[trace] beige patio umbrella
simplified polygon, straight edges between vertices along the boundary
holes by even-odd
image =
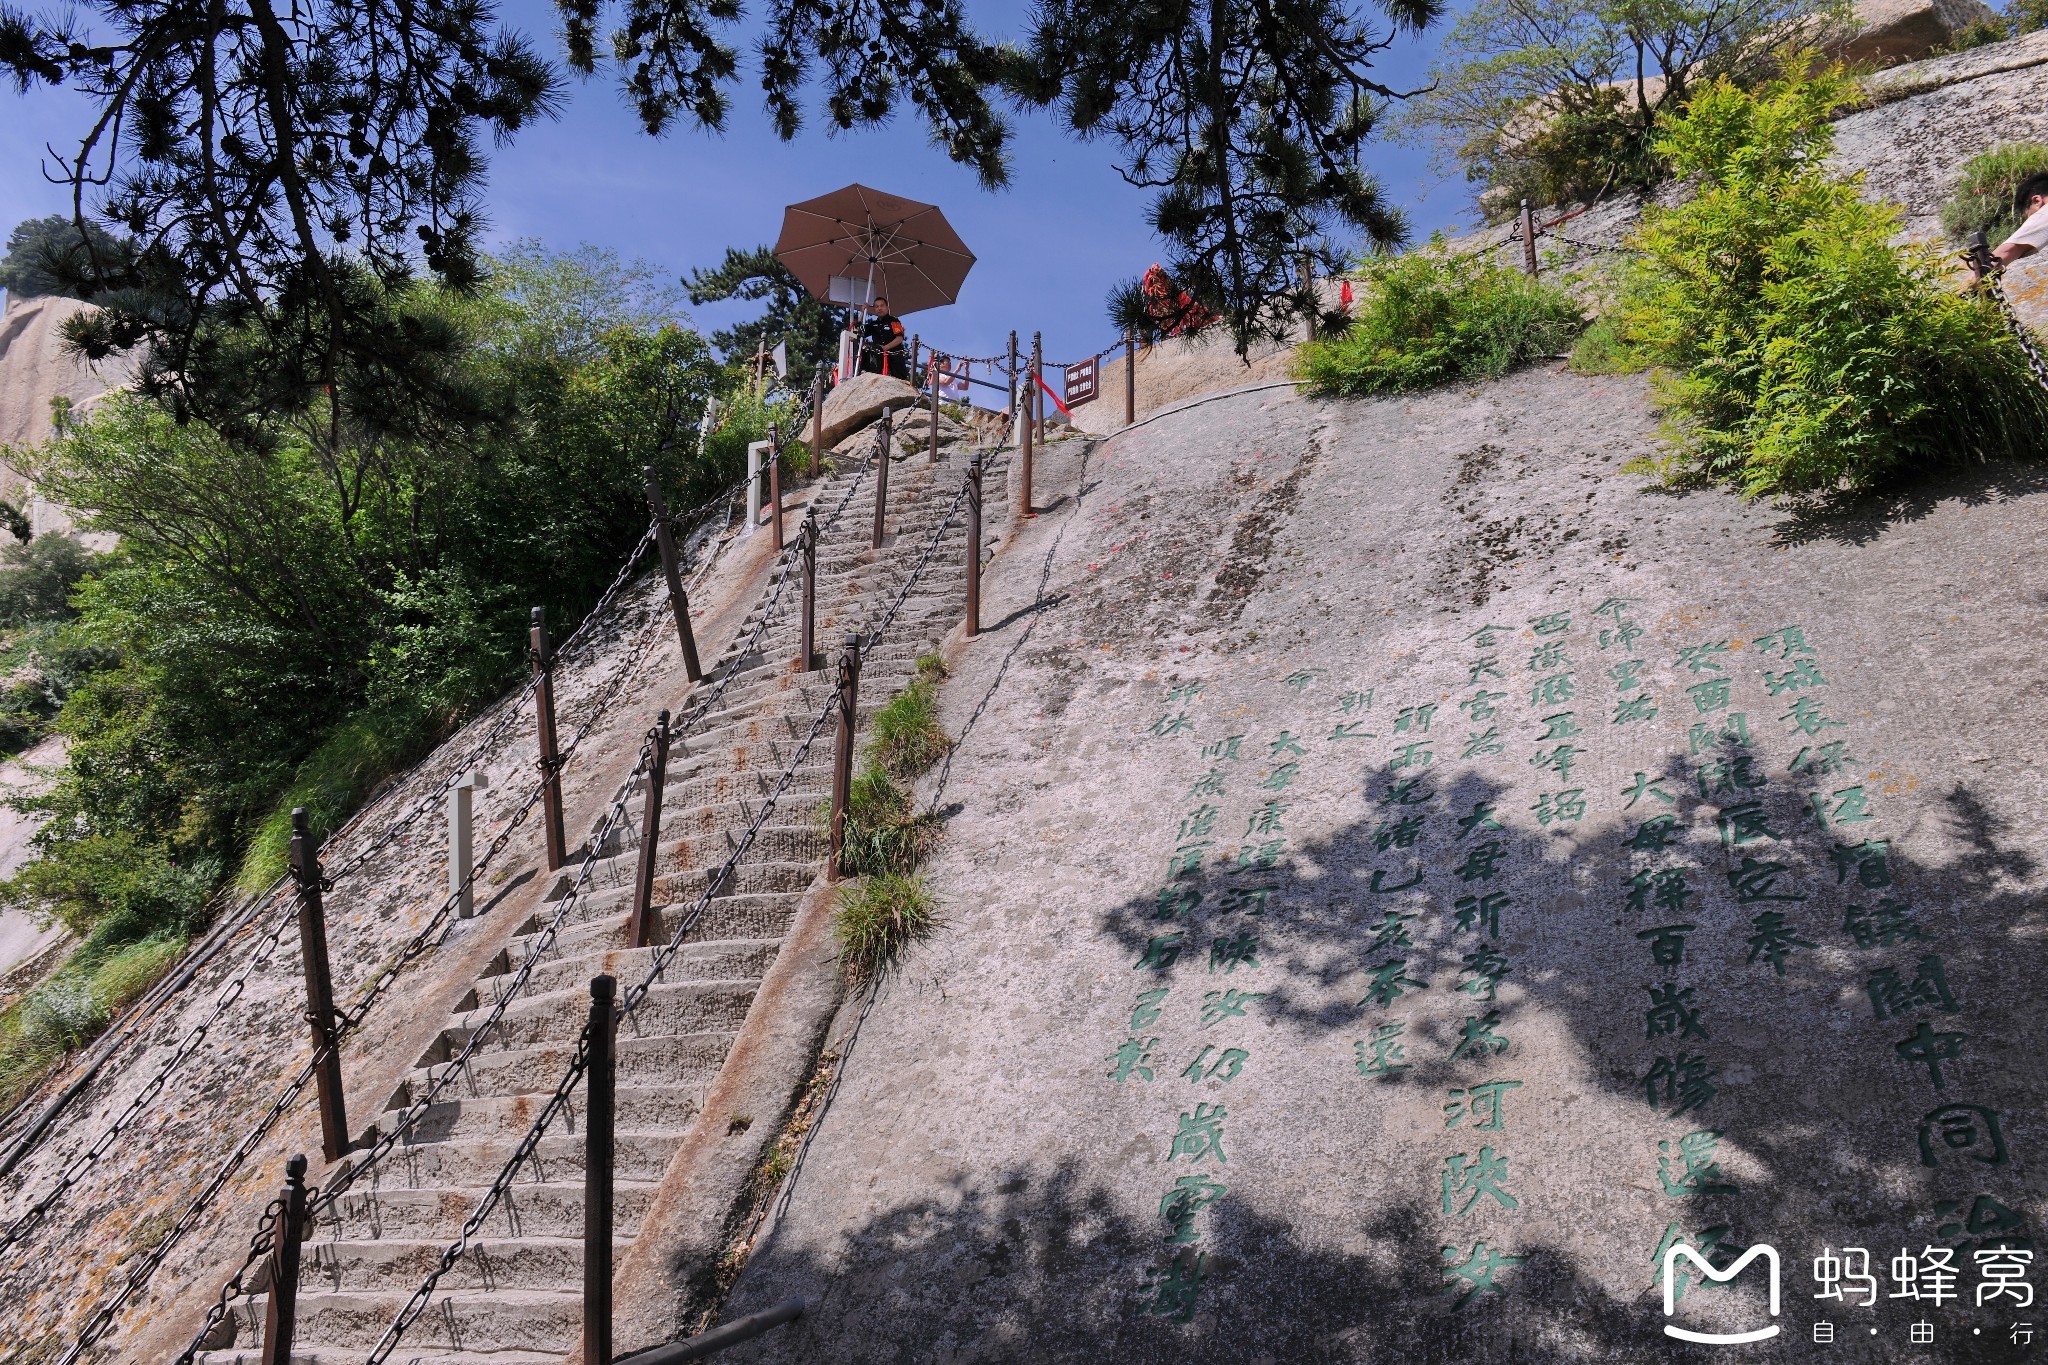
[[[975,259],[937,207],[854,184],[823,196],[787,207],[775,254],[816,298],[852,305],[874,296],[886,297],[891,312],[898,316],[954,302]]]

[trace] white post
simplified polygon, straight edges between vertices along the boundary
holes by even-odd
[[[1024,400],[1030,382],[1029,377],[1018,379],[1013,389],[1012,402],[1012,411],[1014,416],[1011,445],[1021,448],[1024,436],[1024,424],[1026,420]]]
[[[852,377],[856,354],[857,334],[850,328],[841,333],[838,364],[838,380],[842,383]]]
[[[761,521],[768,504],[762,490],[763,474],[772,452],[772,443],[767,440],[749,443],[748,449],[746,534],[750,534]]]
[[[471,918],[475,913],[474,887],[470,883],[473,861],[472,791],[487,789],[488,781],[481,772],[466,775],[451,788],[448,799],[449,855],[448,861],[449,893],[458,897],[458,918]]]

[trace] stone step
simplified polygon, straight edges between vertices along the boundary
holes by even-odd
[[[515,1070],[497,1073],[505,1078],[506,1093],[449,1098],[458,1091],[452,1086],[416,1120],[410,1135],[422,1142],[505,1135],[514,1137],[527,1131],[568,1065],[566,1059],[559,1065],[543,1068],[537,1061],[523,1079]],[[623,1075],[616,1093],[616,1123],[641,1130],[682,1132],[696,1116],[695,1091],[687,1094],[674,1090],[629,1088]],[[580,1085],[551,1126],[566,1134],[582,1131],[585,1093]],[[531,1049],[523,1054],[530,1059],[546,1055],[546,1049]]]
[[[768,895],[712,898],[683,941],[683,952],[697,945],[712,945],[736,939],[762,941],[778,945],[802,898],[793,893],[773,893]],[[624,948],[624,924],[622,917],[567,927],[558,935],[549,957]],[[656,904],[648,941],[657,947],[670,943],[676,926],[690,911],[695,901],[672,906]],[[726,927],[737,928],[753,924],[772,925],[771,932],[719,932]],[[739,972],[729,979],[748,979],[752,972]],[[671,980],[676,967],[672,965],[663,977]]]
[[[441,1077],[452,1076],[412,1136],[415,1141],[433,1141],[433,1111],[456,1101],[527,1096],[549,1092],[576,1055],[574,1045],[564,1044],[551,1047],[502,1051],[474,1056],[464,1063],[438,1062],[414,1070],[399,1086],[387,1108],[399,1109],[425,1094]],[[618,1082],[622,1095],[626,1088],[644,1089],[653,1085],[701,1086],[717,1075],[733,1036],[721,1030],[683,1036],[621,1036],[618,1041]],[[648,1131],[662,1131],[678,1126],[665,1118],[632,1125]],[[644,950],[645,956],[633,978],[636,982],[650,965],[654,950]]]
[[[496,1178],[517,1145],[517,1136],[493,1136],[405,1142],[394,1148],[377,1169],[364,1177],[360,1190],[447,1188],[483,1190]],[[649,1133],[623,1129],[615,1133],[615,1177],[621,1180],[658,1181],[682,1137],[674,1132]],[[545,1134],[521,1171],[523,1177],[536,1181],[578,1182],[584,1178],[585,1145],[582,1133],[560,1129]],[[734,1034],[721,1035],[729,1046]]]
[[[409,1362],[422,1350],[452,1350],[470,1353],[547,1352],[558,1358],[575,1347],[580,1335],[582,1294],[576,1289],[481,1291],[473,1289],[436,1292],[429,1307],[405,1332],[396,1358]],[[300,1339],[325,1347],[353,1348],[357,1361],[380,1341],[391,1321],[406,1304],[410,1290],[302,1295],[298,1301],[294,1356]]]
[[[523,993],[536,994],[587,986],[591,976],[609,973],[624,986],[640,980],[657,947],[629,949],[625,946],[625,916],[622,908],[610,924],[595,921],[575,927],[596,930],[570,942],[561,934],[530,973]],[[747,980],[762,977],[780,949],[775,940],[745,940],[687,945],[667,967],[663,979],[673,982],[693,980]],[[493,1003],[509,992],[537,939],[515,939],[500,956],[502,971],[477,983],[479,1001]]]
[[[745,1016],[758,983],[753,981],[704,981],[658,985],[634,1013],[635,1033],[642,1036],[736,1030]],[[587,989],[566,989],[532,995],[510,1003],[478,1052],[538,1047],[576,1039],[589,1012]],[[460,1050],[472,1030],[488,1023],[488,1009],[481,1008],[457,1015],[441,1036],[450,1057]],[[705,933],[699,940],[742,937],[780,937],[797,898],[790,897],[791,906],[783,912],[783,925],[773,933]]]
[[[352,1190],[341,1197],[329,1217],[323,1218],[314,1233],[315,1241],[453,1240],[482,1197],[482,1189],[442,1188],[384,1188],[371,1192]],[[583,1183],[575,1182],[516,1182],[479,1228],[479,1235],[514,1238],[535,1236],[580,1237],[583,1223]],[[630,1238],[638,1234],[640,1221],[657,1187],[656,1182],[615,1181],[615,1235]],[[309,1341],[330,1342],[326,1335],[312,1335]]]
[[[392,1238],[374,1241],[310,1243],[303,1258],[300,1288],[301,1301],[312,1295],[397,1291],[409,1294],[439,1261],[446,1243],[437,1240]],[[442,1278],[439,1286],[451,1290],[580,1290],[585,1246],[579,1237],[479,1238]],[[615,1238],[613,1259],[615,1267],[632,1245],[629,1238]],[[408,1347],[412,1340],[409,1332],[403,1340]]]

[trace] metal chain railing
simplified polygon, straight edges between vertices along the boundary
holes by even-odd
[[[168,1230],[88,1319],[80,1336],[58,1365],[70,1365],[99,1338],[146,1284],[179,1241],[191,1229],[244,1162],[296,1102],[328,1053],[318,1049]],[[335,1047],[361,1027],[370,1009],[396,981],[406,966],[432,948],[451,915],[540,801],[545,784],[537,781],[518,809],[474,863],[462,884],[449,892],[422,927],[360,994],[355,1007],[338,1013]],[[74,1163],[60,1187],[42,1200],[9,1232],[15,1241],[43,1216],[112,1142],[121,1129],[162,1086],[172,1067],[165,1067],[150,1087],[94,1145],[90,1160]],[[660,621],[657,613],[643,631],[643,646],[627,652],[627,662],[615,667],[592,712],[563,756],[591,732],[648,652]],[[239,975],[236,988],[204,1022],[209,1027],[232,1001],[257,961],[254,957]],[[631,574],[622,571],[586,623],[617,594]],[[652,541],[652,528],[633,551],[635,561]],[[271,949],[290,918],[284,918],[271,937]],[[698,578],[709,571],[715,555],[699,568]],[[174,1061],[190,1055],[192,1047],[185,1047]],[[344,1167],[343,1187],[354,1178]],[[609,829],[592,846],[602,848]],[[379,1156],[393,1144],[380,1142]]]
[[[395,1316],[367,1358],[368,1365],[384,1365],[406,1332],[426,1311],[441,1278],[468,1252],[473,1240],[512,1187],[520,1171],[587,1072],[590,1058],[589,1025],[580,1033],[576,1053],[506,1163],[422,1281]],[[705,885],[639,983],[622,995],[618,1018],[625,1019],[644,1002],[720,889],[732,878],[840,704],[836,694],[829,697],[779,773],[775,783],[739,839]],[[923,574],[968,496],[968,482],[963,479],[961,488],[880,619],[860,636],[859,651],[864,658],[880,641]],[[579,894],[592,860],[588,857],[571,896]],[[624,811],[625,792],[613,806],[615,816]]]
[[[215,1178],[146,1261],[88,1323],[90,1338],[84,1336],[60,1365],[67,1365],[98,1336],[147,1280],[196,1217],[301,1093],[326,1053],[318,1051]],[[360,1028],[370,1008],[396,980],[406,965],[429,950],[452,911],[539,803],[543,785],[537,782],[516,812],[476,862],[462,886],[452,890],[417,934],[369,985],[353,1008],[340,1012],[337,1045]],[[594,865],[608,847],[624,804],[651,754],[651,739],[643,746],[642,761],[626,779],[602,826],[593,836],[577,878],[545,934],[543,948],[528,958],[515,982],[484,1026],[474,1032],[458,1062],[464,1062],[502,1018],[503,1009],[523,986],[534,964],[579,898]],[[327,1184],[318,1204],[324,1211],[395,1148],[461,1067],[455,1065],[403,1110],[360,1161],[347,1163]],[[565,758],[586,735],[649,650],[662,625],[659,615],[653,613],[638,642],[608,680],[609,694],[564,750]],[[789,575],[783,575],[750,640],[755,643],[775,613],[774,606]],[[835,523],[866,477],[866,466],[852,481],[827,524]],[[728,669],[713,697],[692,714],[691,721],[709,712],[738,669]],[[699,567],[697,579],[708,573],[715,556]]]
[[[2004,290],[2001,268],[1994,268],[1981,277],[1992,299],[2022,352],[2033,377],[2042,388],[2048,389],[2048,362],[2044,360],[2031,332],[2019,318]]]
[[[153,1101],[173,1073],[188,1060],[223,1013],[240,997],[253,970],[268,960],[295,919],[296,907],[288,903],[247,961],[218,994],[214,1009],[187,1034],[136,1096],[90,1146],[67,1166],[57,1185],[0,1234],[0,1253],[18,1242],[105,1153],[122,1130]],[[355,872],[405,834],[501,743],[535,689],[537,678],[531,678],[500,706],[500,713],[432,790],[370,841],[327,872],[328,887]],[[611,606],[654,539],[655,528],[650,524],[600,598],[556,652],[571,651]],[[429,755],[368,802],[323,841],[329,846],[350,834],[387,795],[401,790],[411,775],[429,763],[444,760],[442,755]],[[280,876],[236,913],[237,925],[222,938],[223,944],[284,890],[290,877]],[[45,1116],[40,1131],[8,1153],[9,1166],[17,1165],[33,1151],[55,1113]],[[139,1001],[134,1018],[139,1021],[173,991]],[[94,1063],[95,1071],[120,1049],[125,1037]],[[716,498],[682,516],[692,518],[720,501]],[[609,703],[608,697],[593,713],[579,740]],[[138,1029],[130,1025],[124,1035],[131,1038]]]
[[[276,1224],[284,1209],[284,1196],[272,1200],[260,1217],[244,1261],[224,1284],[215,1302],[210,1305],[201,1327],[184,1350],[175,1358],[174,1365],[191,1365],[198,1353],[205,1349],[230,1311],[233,1301],[252,1292],[249,1276],[275,1249]],[[304,1193],[309,1201],[319,1193],[317,1187],[308,1187]]]

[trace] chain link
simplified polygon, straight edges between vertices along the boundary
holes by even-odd
[[[2048,389],[2048,366],[2034,340],[2030,331],[2018,317],[2003,287],[2002,270],[1996,268],[1982,278],[1995,304],[2021,350],[2034,379],[2044,389]]]

